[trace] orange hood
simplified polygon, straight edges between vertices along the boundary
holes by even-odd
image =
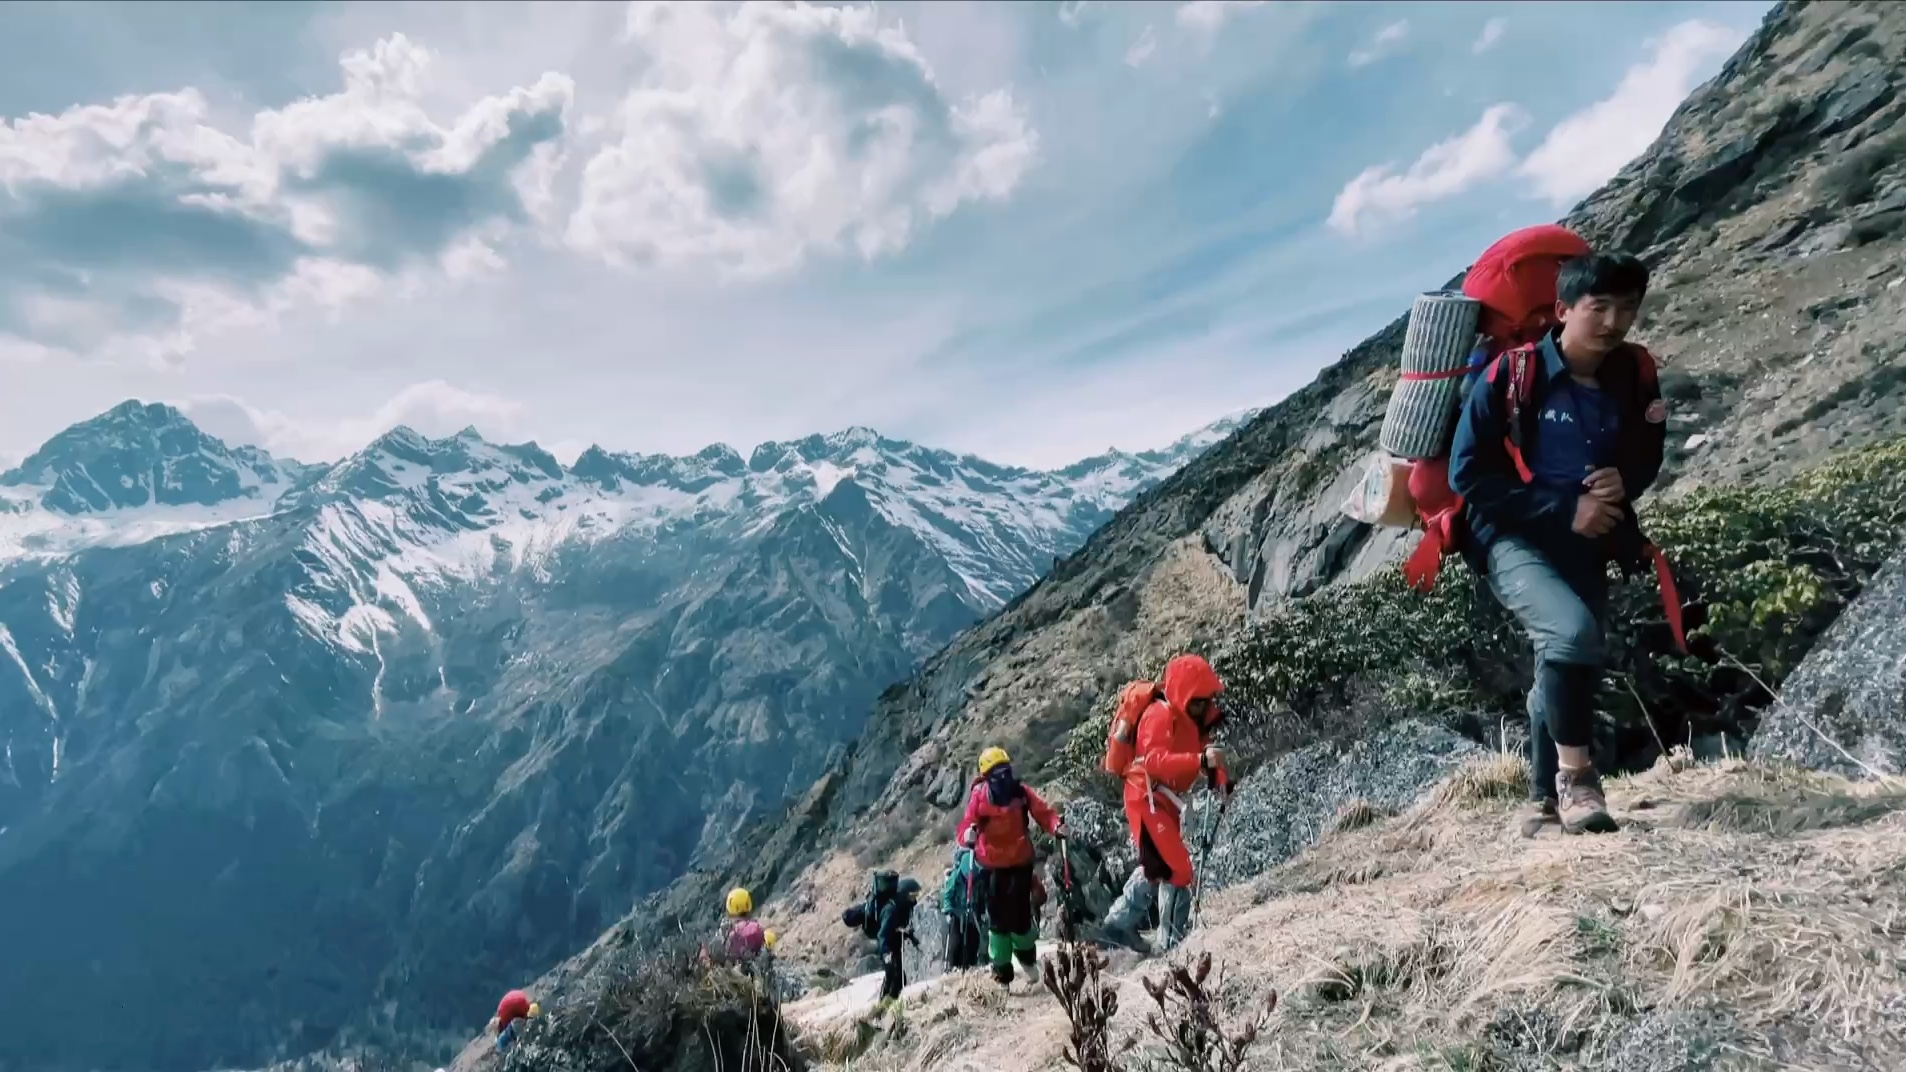
[[[1168,664],[1163,676],[1163,690],[1168,704],[1176,713],[1185,713],[1190,702],[1197,699],[1216,697],[1224,691],[1223,682],[1205,658],[1194,655],[1180,655]]]

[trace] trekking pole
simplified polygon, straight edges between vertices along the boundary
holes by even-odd
[[[1221,795],[1221,802],[1216,812],[1207,818],[1201,840],[1198,860],[1195,866],[1195,884],[1191,915],[1191,926],[1195,928],[1199,924],[1202,895],[1206,884],[1206,870],[1210,853],[1215,841],[1217,831],[1228,808],[1230,797],[1228,792]]]
[[[1076,942],[1076,922],[1073,918],[1072,907],[1074,896],[1074,885],[1067,838],[1058,838],[1062,867],[1062,890],[1059,907],[1060,911],[1060,934],[1062,941],[1069,943]]]

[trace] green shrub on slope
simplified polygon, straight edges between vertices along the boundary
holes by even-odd
[[[1646,728],[1635,694],[1645,702],[1660,732],[1751,731],[1751,711],[1769,699],[1753,677],[1776,689],[1835,617],[1906,538],[1906,439],[1840,454],[1781,485],[1709,488],[1675,500],[1643,501],[1644,527],[1673,559],[1691,608],[1691,656],[1674,654],[1652,573],[1623,580],[1614,590],[1611,620],[1614,676],[1602,706],[1617,729]],[[1397,568],[1287,604],[1246,632],[1221,665],[1234,696],[1254,708],[1312,710],[1354,698],[1358,684],[1399,710],[1446,716],[1520,713],[1527,677],[1528,647],[1491,596],[1459,563],[1450,562],[1436,590],[1425,597],[1407,589]]]
[[[1673,559],[1690,608],[1691,656],[1674,654],[1652,573],[1622,580],[1611,595],[1611,675],[1601,704],[1610,744],[1618,756],[1641,757],[1658,738],[1669,746],[1705,732],[1751,733],[1755,711],[1769,699],[1760,682],[1775,689],[1876,570],[1906,539],[1906,439],[1838,454],[1783,484],[1705,489],[1674,500],[1643,501],[1644,527]],[[1522,716],[1530,659],[1527,643],[1494,599],[1459,560],[1449,560],[1433,593],[1411,592],[1394,566],[1355,584],[1333,586],[1271,610],[1215,656],[1235,719],[1229,742],[1249,754],[1274,754],[1316,738],[1352,733],[1370,720],[1407,712],[1469,723],[1473,730]],[[1081,786],[1093,787],[1110,714],[1108,703],[1068,737],[1057,758],[1060,770]]]

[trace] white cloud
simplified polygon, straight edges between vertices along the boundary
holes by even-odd
[[[1148,25],[1130,47],[1123,58],[1127,65],[1137,68],[1146,63],[1156,51],[1157,43],[1153,28]]]
[[[1703,71],[1732,53],[1745,38],[1741,31],[1694,19],[1677,25],[1649,44],[1649,56],[1629,68],[1611,96],[1558,123],[1521,165],[1520,174],[1533,182],[1535,192],[1558,206],[1572,202],[1601,186],[1654,141],[1679,105],[1701,81]]]
[[[1401,174],[1390,164],[1374,166],[1357,175],[1336,197],[1328,222],[1331,227],[1347,235],[1358,235],[1369,225],[1409,218],[1422,205],[1454,197],[1489,179],[1502,176],[1515,166],[1516,155],[1510,139],[1526,120],[1523,111],[1513,104],[1498,104],[1487,109],[1479,121],[1467,131],[1429,147]]]
[[[0,123],[0,336],[68,353],[167,361],[192,351],[202,333],[271,319],[292,306],[333,308],[448,259],[472,264],[467,244],[547,214],[574,87],[565,76],[549,73],[532,85],[476,101],[445,124],[434,120],[421,103],[433,57],[398,33],[340,58],[344,89],[255,114],[247,131],[228,132],[214,120],[212,104],[197,89],[133,96]]]
[[[1234,15],[1256,8],[1264,6],[1267,0],[1191,0],[1178,7],[1174,17],[1181,27],[1210,38]]]
[[[1487,21],[1472,46],[1472,54],[1481,55],[1491,50],[1502,38],[1507,28],[1507,19],[1496,17]]]
[[[616,140],[591,159],[583,172],[581,201],[568,226],[570,245],[614,262],[709,263],[736,276],[762,276],[795,268],[812,254],[851,251],[870,260],[904,248],[922,227],[970,203],[1009,197],[1035,160],[1040,141],[1007,89],[950,102],[903,27],[883,24],[873,7],[821,7],[801,2],[724,10],[692,4],[636,3],[629,9],[628,36],[650,62],[639,83],[621,104]]]
[[[1360,68],[1371,64],[1392,54],[1407,40],[1410,28],[1407,20],[1400,20],[1383,26],[1369,44],[1351,52],[1347,61],[1352,68]]]
[[[1075,27],[1080,24],[1086,11],[1093,6],[1092,0],[1063,0],[1059,7],[1058,16],[1061,22],[1068,27]]]
[[[357,451],[391,429],[403,424],[428,437],[441,438],[473,426],[493,441],[513,441],[524,438],[524,405],[514,400],[461,388],[440,379],[410,384],[366,416],[333,421],[300,421],[277,410],[254,406],[235,396],[219,394],[193,396],[175,403],[202,430],[229,443],[259,446],[277,455],[309,462],[334,461]]]

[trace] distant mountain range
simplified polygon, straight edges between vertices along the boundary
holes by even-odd
[[[18,970],[0,974],[0,999],[17,1014],[8,1045],[29,1068],[199,1069],[305,1052],[388,1015],[460,1027],[505,979],[524,978],[571,951],[757,812],[808,786],[836,748],[859,733],[877,695],[970,624],[1008,602],[1136,496],[1239,426],[1242,415],[1149,453],[1110,452],[1053,472],[1006,467],[853,429],[739,453],[719,444],[687,458],[586,450],[567,468],[538,446],[490,444],[473,429],[435,441],[399,427],[337,465],[313,466],[220,442],[169,406],[129,402],[62,432],[0,478],[0,941]]]

